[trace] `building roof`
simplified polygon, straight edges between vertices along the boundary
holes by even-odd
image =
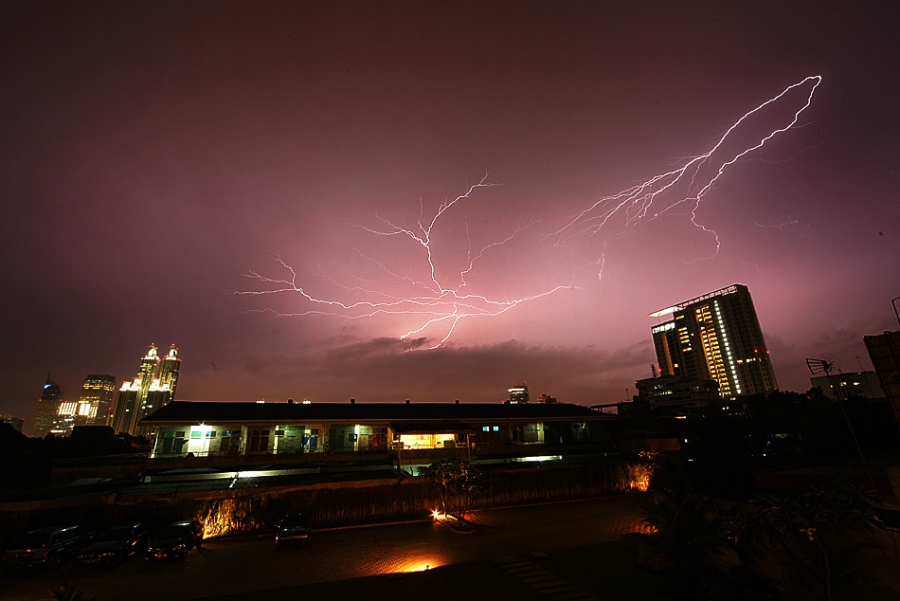
[[[216,402],[174,401],[144,418],[141,423],[153,425],[168,423],[240,422],[271,422],[338,421],[359,422],[363,421],[430,420],[456,421],[475,420],[541,419],[546,420],[579,419],[602,419],[611,417],[583,406],[563,403],[544,404],[380,403],[314,403],[308,404],[292,403]]]
[[[460,421],[442,420],[422,420],[420,421],[399,421],[391,422],[390,426],[395,433],[402,434],[427,434],[450,433],[462,433],[475,431],[470,426]]]

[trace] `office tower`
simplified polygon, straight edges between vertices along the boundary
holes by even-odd
[[[900,428],[900,331],[893,332],[885,331],[882,335],[864,336],[864,342],[867,348],[870,358],[885,395],[890,403],[894,413],[898,428]]]
[[[124,382],[119,390],[114,411],[110,419],[110,424],[116,432],[125,432],[133,435],[144,433],[140,429],[138,423],[142,418],[174,400],[181,360],[178,356],[178,349],[172,344],[165,358],[161,360],[156,345],[151,345],[147,355],[142,359],[139,372],[132,382]]]
[[[777,383],[751,296],[746,286],[736,284],[649,314],[653,318],[672,314],[672,319],[652,327],[652,332],[661,374],[697,380],[713,380],[718,383],[720,395],[725,399],[777,390]]]
[[[509,404],[529,404],[530,400],[527,384],[525,382],[521,385],[514,383],[513,387],[508,389],[509,399],[504,403]]]
[[[115,407],[111,420],[111,424],[115,432],[122,432],[130,434],[134,434],[137,423],[140,418],[141,411],[145,404],[149,391],[157,372],[160,361],[157,347],[151,343],[148,353],[141,361],[138,373],[132,382],[124,382],[118,393]]]
[[[43,438],[54,429],[62,400],[63,392],[59,385],[52,381],[48,372],[46,383],[44,384],[31,434],[32,437],[36,437]]]
[[[115,396],[116,388],[116,380],[114,376],[102,374],[89,374],[85,379],[82,386],[82,391],[76,408],[74,425],[78,426],[91,425],[106,425]]]
[[[167,388],[170,392],[171,398],[166,402],[170,402],[174,398],[181,361],[178,357],[178,348],[173,345],[171,345],[169,350],[160,367],[159,376],[160,385]]]

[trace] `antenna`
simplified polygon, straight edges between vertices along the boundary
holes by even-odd
[[[836,401],[839,407],[850,432],[866,472],[871,488],[877,493],[878,489],[871,474],[869,467],[854,430],[847,415],[842,402],[844,396],[843,389],[838,382],[837,388],[831,376],[831,372],[834,366],[832,363],[824,359],[817,359],[807,358],[806,363],[809,370],[813,375],[823,373],[828,377],[829,383],[836,395]]]

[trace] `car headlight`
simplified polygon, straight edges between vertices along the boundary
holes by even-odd
[[[185,549],[186,547],[186,545],[182,543],[183,544],[179,544],[173,547],[173,551],[180,551]]]

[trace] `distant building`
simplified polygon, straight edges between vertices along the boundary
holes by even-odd
[[[63,392],[59,385],[52,381],[48,372],[47,379],[43,387],[42,393],[38,403],[38,407],[34,423],[31,432],[32,437],[42,438],[53,431],[56,427],[60,406],[62,402]]]
[[[841,373],[828,376],[817,376],[809,379],[812,387],[821,389],[825,397],[835,400],[843,400],[853,397],[863,397],[871,399],[882,399],[886,397],[876,373],[871,371]]]
[[[725,406],[725,402],[720,395],[718,384],[712,380],[700,380],[679,376],[664,376],[656,378],[650,378],[636,381],[636,386],[638,393],[636,401],[648,404],[654,415],[683,415],[705,409],[721,409]]]
[[[513,387],[508,389],[508,400],[505,401],[505,404],[529,404],[530,400],[528,388],[525,382],[521,386],[514,382]]]
[[[119,390],[112,416],[109,421],[115,432],[121,432],[134,435],[139,433],[138,424],[143,417],[164,406],[174,400],[181,360],[178,356],[178,349],[173,345],[164,359],[160,360],[157,347],[151,344],[148,354],[142,359],[138,373],[132,382],[124,382]]]
[[[673,318],[651,328],[661,375],[681,377],[690,380],[712,380],[718,383],[720,397],[730,399],[738,396],[765,393],[777,390],[777,382],[752,299],[746,286],[736,284],[649,314],[653,318],[671,314]]]
[[[85,378],[75,413],[74,426],[106,426],[115,399],[116,387],[116,379],[113,375],[99,374],[90,374]]]
[[[864,341],[885,395],[891,404],[899,428],[900,426],[900,331],[894,332],[885,331],[882,335],[868,336],[864,337]]]
[[[9,415],[0,415],[0,423],[5,423],[9,425],[17,431],[21,433],[24,425],[24,418],[19,418]]]
[[[549,404],[558,403],[558,399],[555,397],[546,394],[542,394],[537,401],[538,404]]]

